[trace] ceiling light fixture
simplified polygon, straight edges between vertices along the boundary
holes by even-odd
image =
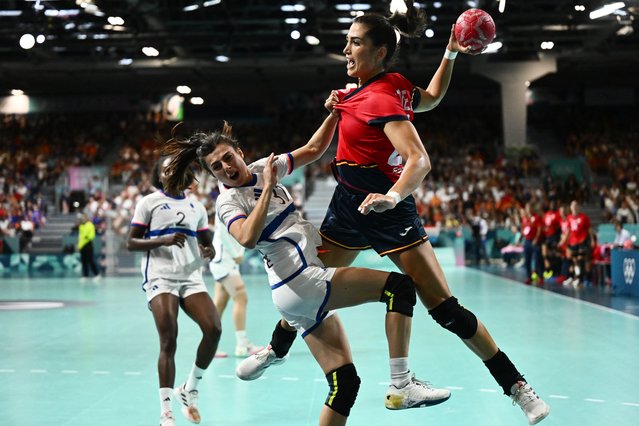
[[[609,4],[605,5],[601,8],[590,12],[589,16],[591,20],[593,20],[605,16],[612,14],[614,11],[625,7],[625,2],[616,2]]]
[[[28,33],[23,35],[22,35],[19,41],[19,45],[24,49],[26,50],[30,49],[34,46],[36,41],[33,35]]]

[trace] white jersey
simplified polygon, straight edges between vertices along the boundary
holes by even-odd
[[[213,241],[213,246],[215,250],[215,256],[209,264],[210,270],[215,280],[219,281],[229,275],[239,275],[239,266],[235,261],[235,259],[244,255],[245,249],[229,232],[221,220],[217,219],[215,223]],[[228,191],[220,182],[219,187],[220,193]]]
[[[141,270],[144,277],[144,282],[159,278],[181,281],[202,281],[201,267],[203,263],[200,253],[196,233],[208,230],[208,217],[204,206],[198,201],[183,197],[174,198],[167,195],[161,191],[157,191],[144,197],[137,203],[131,225],[146,228],[145,238],[153,239],[169,234],[182,233],[187,236],[185,244],[182,248],[176,245],[158,247],[147,252],[141,263]]]
[[[317,256],[317,248],[321,243],[321,239],[316,228],[296,211],[292,198],[284,186],[278,183],[272,190],[273,192],[268,209],[264,230],[259,239],[256,247],[262,254],[270,285],[274,289],[292,280],[309,266],[324,266]],[[235,220],[247,217],[254,209],[263,189],[263,171],[266,159],[261,159],[248,166],[253,175],[252,181],[241,187],[233,187],[218,196],[216,206],[218,218],[228,229]],[[277,167],[278,180],[293,170],[293,157],[289,154],[278,155],[273,164]]]

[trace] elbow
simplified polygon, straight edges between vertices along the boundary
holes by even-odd
[[[429,156],[425,153],[420,156],[420,157],[417,162],[418,166],[422,173],[424,177],[430,172],[432,167]]]
[[[238,240],[237,240],[240,245],[247,249],[253,249],[255,248],[257,244],[257,240],[252,238],[243,238]]]

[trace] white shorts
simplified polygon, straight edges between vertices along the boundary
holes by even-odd
[[[147,297],[147,301],[150,303],[153,298],[159,294],[168,293],[172,294],[181,299],[184,299],[193,294],[204,292],[208,291],[203,281],[180,281],[161,278],[156,278],[148,281],[142,287]]]
[[[240,275],[239,266],[231,256],[227,254],[229,252],[225,250],[221,250],[221,256],[216,256],[209,264],[209,268],[211,273],[216,281],[219,281],[230,275]]]
[[[324,309],[330,295],[331,281],[335,272],[335,268],[325,268],[317,266],[308,266],[303,272],[292,280],[272,290],[272,301],[284,319],[301,333],[302,337],[313,331],[324,319],[332,315],[335,311],[328,311]]]

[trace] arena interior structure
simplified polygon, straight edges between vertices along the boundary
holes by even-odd
[[[389,13],[404,2],[391,1],[147,0],[5,0],[0,3],[0,313],[7,350],[0,353],[0,381],[10,389],[0,401],[0,424],[41,425],[45,420],[67,425],[144,424],[155,420],[155,344],[152,321],[139,288],[141,255],[126,252],[124,241],[136,201],[151,190],[150,173],[158,141],[231,122],[249,160],[304,144],[326,113],[322,103],[329,91],[352,83],[345,74],[344,39],[353,17],[365,12]],[[460,12],[475,6],[492,14],[498,32],[492,45],[480,56],[459,55],[447,97],[434,111],[417,115],[414,123],[433,161],[433,170],[416,193],[420,215],[456,295],[482,313],[499,340],[520,362],[538,391],[553,407],[548,425],[597,424],[606,421],[633,426],[639,416],[639,379],[630,373],[639,367],[638,295],[639,179],[639,82],[639,1],[457,0],[414,2],[428,15],[428,25],[421,39],[401,39],[396,70],[424,88],[443,56],[452,25]],[[386,378],[373,367],[387,364],[379,309],[359,307],[343,313],[365,384],[352,415],[352,424],[423,423],[509,425],[524,421],[491,386],[491,380],[453,338],[436,329],[424,314],[415,317],[412,357],[416,372],[452,389],[456,396],[440,408],[388,414],[380,405]],[[290,363],[255,384],[237,383],[233,371],[238,359],[217,360],[201,402],[207,424],[311,425],[317,422],[317,374],[309,379],[310,356],[301,343],[296,343]],[[543,205],[551,199],[565,206],[576,199],[591,221],[601,254],[592,264],[590,285],[566,286],[552,278],[530,287],[521,255],[505,258],[503,248],[518,247],[519,207],[530,201]],[[335,184],[328,165],[336,149],[333,145],[323,160],[293,174],[286,182],[300,211],[314,224],[320,225]],[[249,288],[249,330],[266,341],[277,318],[265,284],[260,255],[250,250],[242,266]],[[78,214],[87,213],[96,226],[95,257],[103,280],[83,283],[77,244]],[[198,190],[213,219],[216,184],[202,175]],[[394,269],[391,263],[365,251],[356,264]],[[615,221],[623,223],[631,241],[622,248],[615,244]],[[184,345],[194,342],[198,331],[184,323]],[[267,392],[275,386],[286,404]],[[180,353],[180,368],[192,362]],[[487,222],[487,233],[480,234],[480,220]],[[361,325],[377,323],[376,333]],[[225,330],[232,330],[229,317],[224,319]]]

